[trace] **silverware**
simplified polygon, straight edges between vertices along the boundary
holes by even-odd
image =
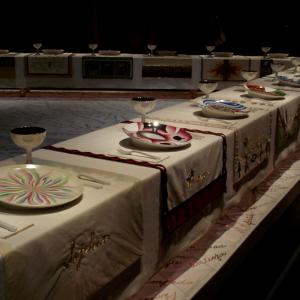
[[[78,174],[78,177],[79,179],[88,181],[101,184],[104,185],[110,185],[110,183],[101,179],[97,178],[84,174]]]
[[[149,158],[157,160],[160,160],[161,158],[161,157],[149,154],[145,152],[137,150],[127,150],[120,148],[118,148],[117,151],[122,154],[127,155],[143,156]]]
[[[19,229],[15,226],[4,221],[0,220],[0,227],[1,227],[11,232],[17,232],[18,230]]]

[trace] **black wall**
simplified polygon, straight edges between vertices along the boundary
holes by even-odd
[[[56,1],[40,1],[15,2],[11,1],[1,4],[2,15],[0,19],[0,48],[18,51],[33,51],[32,41],[41,41],[44,48],[63,48],[70,51],[79,52],[89,51],[87,46],[89,42],[95,41],[99,42],[99,49],[118,49],[124,52],[137,53],[147,53],[146,45],[150,40],[159,45],[157,49],[174,50],[184,53],[191,54],[206,53],[205,45],[215,42],[218,38],[221,29],[226,39],[216,50],[223,51],[232,51],[238,54],[261,54],[260,46],[265,45],[272,45],[272,52],[287,52],[293,55],[300,55],[299,31],[300,33],[299,19],[290,7],[284,11],[279,7],[276,13],[270,9],[252,6],[248,3],[241,3],[240,7],[236,7],[230,10],[230,6],[225,10],[217,9],[213,2],[208,6],[200,7],[183,2],[176,7],[176,3],[168,8],[161,8],[150,1],[128,6],[128,2],[121,4],[111,2],[110,6],[104,5],[105,1],[88,0],[80,2]]]

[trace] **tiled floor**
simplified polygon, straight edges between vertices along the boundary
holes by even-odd
[[[17,97],[9,96],[0,98],[0,109],[1,113],[0,124],[0,160],[23,153],[23,150],[17,148],[10,139],[9,132],[14,127],[29,125],[43,127],[47,129],[47,136],[43,145],[49,145],[111,125],[121,121],[127,120],[138,116],[131,106],[130,97],[126,98],[100,98],[83,95],[76,97],[72,94],[68,94],[64,98],[62,94],[45,97],[41,97],[34,95],[23,97]],[[157,102],[155,110],[176,104],[179,100],[171,99],[165,99]]]

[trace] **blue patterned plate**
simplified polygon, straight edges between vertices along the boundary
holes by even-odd
[[[219,100],[213,99],[202,99],[197,102],[200,107],[206,106],[206,107],[210,106],[214,106],[215,107],[217,105],[224,107],[226,107],[232,109],[236,111],[245,112],[249,111],[249,109],[240,103],[227,100],[217,99]]]
[[[295,87],[300,87],[300,79],[291,78],[286,76],[279,76],[277,77],[279,85],[283,85]]]

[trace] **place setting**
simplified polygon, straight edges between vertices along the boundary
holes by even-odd
[[[63,205],[79,199],[83,193],[83,186],[76,174],[68,170],[53,166],[34,164],[32,157],[32,149],[39,147],[44,141],[47,133],[46,128],[30,126],[16,127],[10,131],[10,136],[15,144],[26,151],[26,159],[24,164],[8,165],[0,167],[0,185],[1,189],[0,198],[0,203],[7,207],[18,209],[37,209],[50,208]]]
[[[201,99],[198,101],[198,105],[201,109],[202,110],[194,113],[198,116],[201,116],[210,117],[218,119],[236,119],[247,118],[250,111],[250,109],[242,104],[238,102],[234,102],[229,100],[217,99],[211,99],[207,98],[209,99]]]
[[[123,132],[127,135],[129,139],[126,139],[120,142],[121,147],[117,150],[119,154],[138,157],[145,159],[149,159],[153,161],[158,162],[169,158],[169,155],[164,154],[164,151],[175,151],[184,149],[190,146],[192,138],[191,134],[186,129],[170,125],[164,124],[157,120],[151,121],[146,120],[146,114],[154,109],[156,103],[156,99],[152,97],[134,97],[131,102],[134,110],[141,114],[140,121],[134,122],[130,122],[122,127]]]
[[[249,83],[244,85],[248,97],[253,98],[259,98],[265,100],[281,100],[285,99],[286,94],[285,92],[281,90],[263,86],[264,85],[252,84]]]
[[[201,117],[202,116],[210,118],[223,119],[235,119],[244,118],[248,117],[248,112],[250,111],[247,107],[240,103],[228,100],[222,99],[214,99],[210,97],[210,93],[217,89],[218,83],[214,81],[199,81],[199,88],[206,96],[196,99],[196,105],[202,109],[194,113],[196,115]]]
[[[300,88],[300,79],[298,78],[296,78],[293,76],[279,75],[275,78],[277,78],[278,82],[277,84],[282,86],[286,86]]]

